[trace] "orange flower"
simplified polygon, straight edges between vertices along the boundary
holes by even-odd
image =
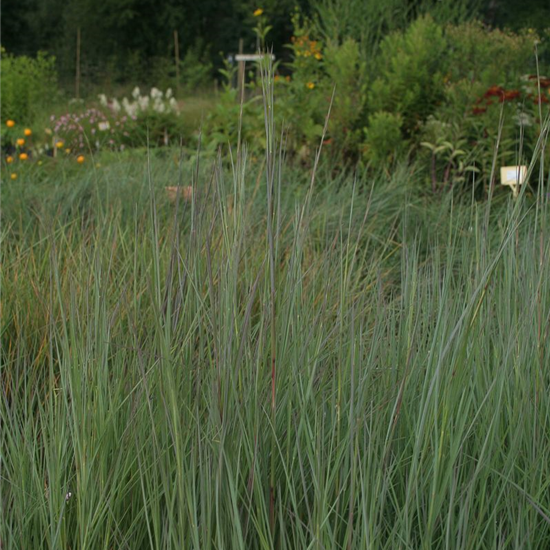
[[[9,164],[11,164],[13,161],[14,160],[12,156],[7,156],[6,158],[6,162]]]
[[[16,173],[12,173],[10,176],[12,180],[13,180],[17,179],[17,175]]]
[[[6,121],[6,124],[8,128],[11,128],[15,126],[15,122],[12,120],[10,119]]]
[[[80,164],[84,163],[85,159],[86,158],[82,155],[81,155],[77,157],[77,162]]]
[[[313,88],[314,90],[315,84],[312,82],[308,82],[306,85],[308,89],[312,90]]]
[[[322,53],[321,55],[318,51],[315,55],[315,57],[317,60],[321,60],[322,58]]]
[[[255,10],[253,14],[254,17],[258,17],[262,15],[263,13],[263,9],[259,8]]]
[[[64,144],[63,141],[58,141],[57,143],[56,141],[56,146],[58,149],[63,148]]]
[[[32,130],[28,128],[27,127],[24,131],[24,135],[27,136],[27,137],[32,135]]]
[[[21,153],[19,156],[20,160],[27,160],[28,158],[28,154],[26,153]]]
[[[21,138],[20,138],[16,140],[17,145],[19,146],[23,146],[25,143],[25,139]]]

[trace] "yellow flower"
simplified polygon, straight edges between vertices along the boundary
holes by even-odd
[[[19,156],[20,160],[27,160],[28,158],[28,154],[26,153],[21,153]]]
[[[6,158],[6,162],[9,164],[13,162],[13,160],[14,160],[12,156],[7,156]]]
[[[13,180],[17,179],[17,175],[16,173],[12,173],[10,177],[11,177],[12,181]]]
[[[42,160],[39,160],[37,164],[40,166],[44,163],[43,162]]]
[[[318,60],[321,60],[322,59],[322,55],[318,52],[315,54],[315,58]]]
[[[24,131],[24,135],[28,137],[28,136],[32,135],[32,130],[28,128],[27,127]]]
[[[259,8],[255,10],[253,14],[254,17],[258,17],[262,15],[263,13],[263,9]]]
[[[86,158],[82,155],[81,155],[77,157],[77,162],[80,164],[84,163],[85,159]]]
[[[56,147],[59,149],[63,148],[64,144],[62,141],[58,141],[57,143],[56,141]]]
[[[25,143],[25,139],[21,138],[20,138],[16,140],[17,145],[19,146],[23,146]]]
[[[8,128],[11,128],[15,126],[15,122],[11,119],[6,121],[6,124]]]
[[[306,86],[307,86],[307,88],[311,90],[314,89],[315,85],[313,82],[308,82]]]
[[[69,154],[71,151],[70,147],[69,149],[68,147],[66,150],[65,148],[65,153]]]

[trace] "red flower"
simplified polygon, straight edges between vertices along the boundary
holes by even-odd
[[[475,115],[479,115],[484,113],[488,110],[487,109],[486,107],[474,107],[472,111],[473,114]]]
[[[550,78],[543,77],[539,77],[536,75],[529,75],[528,79],[531,80],[538,80],[540,87],[545,88],[550,88]]]
[[[549,99],[545,96],[544,95],[540,95],[540,96],[533,97],[533,102],[536,104],[546,103],[550,103]]]
[[[499,86],[491,86],[485,93],[483,97],[488,98],[492,96],[500,97],[500,96],[504,95],[505,92],[503,88]]]
[[[520,97],[520,92],[517,90],[508,90],[510,91],[505,91],[503,97],[502,95],[500,101],[509,101],[515,99],[519,99]]]

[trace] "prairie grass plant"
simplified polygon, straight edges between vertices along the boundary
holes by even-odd
[[[550,229],[543,174],[530,173],[539,186],[523,186],[518,198],[492,189],[486,202],[478,202],[457,192],[425,198],[412,191],[419,176],[411,168],[396,166],[391,175],[340,174],[322,161],[322,150],[306,176],[284,160],[284,131],[273,126],[273,81],[264,80],[266,151],[263,159],[252,159],[244,144],[213,161],[160,158],[115,162],[98,170],[92,162],[80,172],[58,171],[2,187],[2,309],[0,383],[0,541],[3,549],[350,549],[550,548]],[[192,201],[167,202],[165,185],[193,185]]]

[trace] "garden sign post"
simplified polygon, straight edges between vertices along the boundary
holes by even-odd
[[[240,39],[239,44],[239,53],[235,57],[235,59],[238,63],[238,95],[239,101],[241,101],[244,88],[245,69],[245,65],[247,61],[259,61],[265,58],[270,58],[275,61],[275,56],[272,54],[243,54],[243,41],[244,40]]]
[[[519,190],[519,185],[525,183],[527,171],[527,166],[521,165],[523,166],[505,166],[501,167],[501,184],[505,186],[510,186],[512,189],[514,197],[517,197]]]

